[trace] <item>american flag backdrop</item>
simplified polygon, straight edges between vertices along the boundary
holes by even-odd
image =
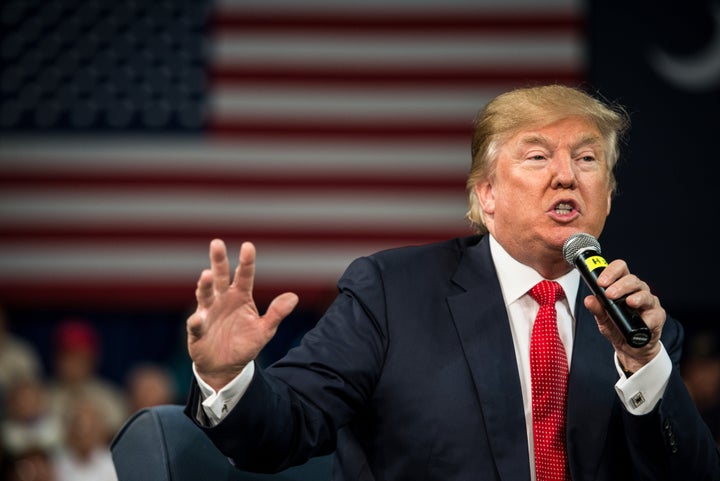
[[[342,271],[353,258],[385,248],[468,234],[466,188],[472,116],[489,99],[507,88],[543,82],[581,83],[585,76],[583,4],[578,0],[366,0],[358,3],[327,0],[200,1],[12,0],[3,3],[0,63],[0,303],[20,305],[191,305],[198,272],[208,265],[207,245],[214,236],[224,238],[234,259],[242,240],[252,240],[258,248],[256,291],[260,301],[289,288],[307,302],[324,302]]]

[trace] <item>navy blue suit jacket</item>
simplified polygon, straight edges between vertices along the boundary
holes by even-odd
[[[338,283],[339,295],[315,328],[305,335],[302,344],[265,371],[257,369],[250,387],[235,409],[215,428],[198,423],[219,449],[245,470],[276,471],[318,455],[336,451],[334,479],[347,481],[452,480],[530,480],[530,468],[521,389],[509,323],[486,237],[474,236],[430,245],[389,250],[353,261]],[[640,417],[627,413],[613,388],[618,378],[610,343],[599,334],[594,318],[581,303],[589,291],[582,284],[575,309],[576,327],[569,381],[567,435],[572,481],[672,480],[720,480],[720,456],[712,438],[689,397],[677,370],[684,333],[678,321],[668,318],[661,338],[675,365],[663,399],[652,413]],[[198,411],[199,390],[194,385],[186,411],[194,420]]]

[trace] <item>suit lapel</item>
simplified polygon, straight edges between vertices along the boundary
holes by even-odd
[[[605,445],[612,412],[617,396],[613,387],[618,377],[614,366],[612,345],[599,333],[595,319],[583,305],[583,300],[590,292],[583,282],[579,290],[575,310],[576,322],[574,344],[569,378],[568,397],[567,432],[568,453],[572,480],[595,479],[603,449]]]
[[[499,284],[490,255],[488,238],[484,237],[479,244],[467,250],[453,279],[464,291],[447,299],[474,382],[500,477],[505,480],[530,479],[530,469],[528,455],[523,402],[511,331]],[[591,291],[581,282],[575,308],[576,322],[572,360],[569,379],[567,431],[572,479],[594,479],[598,469],[612,413],[617,397],[613,387],[617,380],[612,347],[599,332],[594,318],[584,307],[583,300]]]
[[[490,255],[488,238],[484,237],[478,245],[467,250],[453,280],[466,291],[448,298],[448,302],[475,385],[492,450],[500,477],[505,480],[530,479],[527,442],[523,402],[511,331],[499,284]]]

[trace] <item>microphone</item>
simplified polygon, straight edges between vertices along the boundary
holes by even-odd
[[[577,233],[570,236],[563,244],[563,256],[568,264],[577,268],[585,282],[601,303],[625,338],[628,344],[636,348],[644,346],[650,341],[651,333],[638,312],[626,305],[624,297],[613,301],[607,297],[603,288],[598,285],[597,278],[608,264],[604,258],[600,256],[601,250],[599,242],[591,235],[584,233]]]

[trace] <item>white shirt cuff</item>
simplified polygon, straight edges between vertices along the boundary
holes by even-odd
[[[255,368],[254,362],[251,362],[231,381],[223,387],[220,391],[216,391],[199,377],[193,362],[192,369],[201,392],[203,400],[201,406],[212,426],[219,424],[222,420],[237,404],[246,391],[253,377]]]
[[[661,351],[656,357],[628,378],[623,372],[616,353],[614,359],[620,378],[615,385],[616,392],[629,412],[635,415],[643,415],[652,411],[662,397],[667,386],[672,369],[672,362],[666,350],[661,343]]]

